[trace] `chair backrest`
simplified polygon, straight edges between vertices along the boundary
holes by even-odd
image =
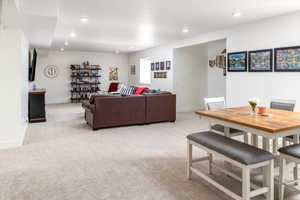
[[[289,100],[277,99],[273,99],[275,100],[271,100],[270,107],[270,108],[275,109],[285,110],[290,111],[294,111],[295,106],[296,102],[295,100]]]
[[[225,103],[225,98],[223,97],[218,97],[214,98],[204,98],[205,108],[207,110],[217,110],[224,109],[226,104]]]

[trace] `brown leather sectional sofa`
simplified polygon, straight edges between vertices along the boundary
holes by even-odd
[[[115,95],[105,95],[95,96],[92,104],[88,101],[84,102],[82,106],[85,110],[85,118],[88,124],[95,130],[102,128],[109,127],[129,125],[147,124],[155,122],[160,122],[167,121],[174,122],[176,119],[176,95],[167,92],[163,92],[158,94],[148,94],[127,96]]]

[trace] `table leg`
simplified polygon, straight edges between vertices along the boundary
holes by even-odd
[[[230,137],[230,128],[228,127],[224,127],[224,136],[226,137]]]
[[[295,163],[295,166],[293,170],[294,180],[298,180],[299,175],[298,172],[299,172],[298,169],[299,164]],[[299,144],[299,135],[294,135],[293,138],[293,143],[295,144]],[[296,182],[295,185],[298,185],[298,182]]]
[[[263,138],[263,149],[269,152],[270,152],[270,140],[268,138],[264,137]],[[267,176],[268,172],[268,168],[264,167],[263,170],[263,177],[265,177]],[[268,184],[266,179],[264,178],[263,181],[263,187],[267,187]]]
[[[249,144],[250,144],[249,135],[246,131],[243,136],[244,136],[244,143]]]
[[[252,145],[258,147],[258,136],[254,134],[252,134]]]
[[[270,140],[267,138],[263,137],[263,149],[270,152]]]
[[[274,139],[273,140],[273,154],[276,155],[278,154],[278,138]]]

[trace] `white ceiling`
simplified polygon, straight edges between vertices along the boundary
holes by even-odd
[[[201,33],[224,28],[235,25],[292,12],[300,10],[300,0],[199,0],[85,0],[81,1],[75,0],[15,0],[21,15],[22,22],[22,26],[31,44],[36,47],[59,50],[62,46],[66,50],[97,51],[115,51],[128,52],[140,50],[159,45],[191,37]],[[234,11],[240,11],[243,16],[236,18],[231,16]],[[84,16],[89,18],[88,23],[84,24],[80,22],[80,18]],[[181,32],[185,26],[191,31],[186,34]],[[76,33],[76,37],[72,39],[69,35],[72,30]],[[64,41],[69,41],[69,46],[64,47]]]

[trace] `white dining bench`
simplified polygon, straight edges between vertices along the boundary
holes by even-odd
[[[211,131],[205,131],[203,132],[195,133],[187,136],[187,175],[188,179],[191,179],[191,174],[194,173],[234,199],[239,200],[249,200],[254,197],[260,195],[265,194],[267,200],[274,200],[274,155],[269,152],[229,138],[215,133]],[[214,180],[211,176],[213,167],[217,168],[224,173],[242,182],[242,196],[240,196],[235,193]],[[242,169],[242,178],[214,164],[213,159],[213,155],[224,160],[229,163]],[[261,168],[262,166],[267,173],[264,176],[264,182],[266,183],[262,188],[250,182],[250,174],[252,169]],[[200,161],[209,161],[209,176],[194,167],[193,163]],[[193,146],[197,147],[207,152],[208,156],[196,159],[193,159]]]

